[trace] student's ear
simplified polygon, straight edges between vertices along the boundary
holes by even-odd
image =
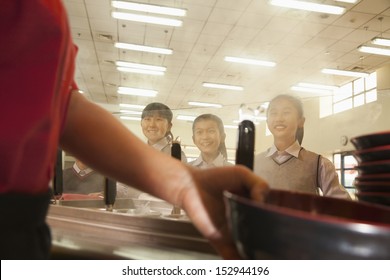
[[[192,137],[193,142],[196,146],[195,141],[195,137],[193,135]]]

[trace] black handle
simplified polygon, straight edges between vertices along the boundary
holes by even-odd
[[[180,143],[176,142],[174,142],[172,143],[171,152],[171,156],[179,160],[181,160],[181,148]]]
[[[61,196],[63,192],[63,175],[62,156],[62,151],[63,150],[59,149],[57,151],[57,156],[55,168],[54,172],[53,185],[53,192],[55,196]]]
[[[181,161],[181,146],[179,142],[174,142],[176,141],[172,142],[171,151],[171,155],[172,157],[177,159]],[[174,205],[171,212],[171,215],[176,214],[176,215],[181,213],[181,208],[177,206]]]
[[[116,181],[106,177],[105,180],[104,197],[105,205],[113,205],[115,202],[117,190],[116,189]]]
[[[255,134],[255,127],[253,122],[248,120],[244,120],[239,124],[238,133],[238,143],[236,153],[236,164],[241,164],[247,167],[252,170],[254,165],[254,156]]]

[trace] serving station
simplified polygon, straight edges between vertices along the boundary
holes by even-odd
[[[148,202],[148,212],[139,212],[135,205],[141,202],[130,199],[118,199],[111,211],[106,210],[103,200],[82,200],[56,201],[50,207],[47,221],[51,228],[53,241],[52,254],[52,259],[216,259],[220,258],[208,242],[196,229],[184,214],[171,215],[166,208],[162,207],[164,203],[152,201]]]

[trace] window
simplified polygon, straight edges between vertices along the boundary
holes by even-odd
[[[365,96],[364,94],[361,94],[354,96],[354,101],[353,99],[354,107],[356,107],[361,106],[365,104]]]
[[[321,97],[320,102],[320,118],[321,118],[335,114],[352,109],[377,100],[376,81],[376,74],[375,72],[364,78],[360,78],[342,86],[334,92],[333,96],[329,97]]]
[[[356,95],[363,92],[364,90],[365,92],[365,78],[361,78],[359,79],[354,81],[353,84],[353,94]]]
[[[351,151],[347,152],[337,153],[333,154],[333,161],[337,172],[339,176],[340,184],[344,186],[347,190],[348,192],[353,193],[355,192],[355,188],[353,184],[355,178],[358,174],[358,170],[355,170],[355,166],[357,165],[357,162],[353,155],[354,154]]]
[[[333,112],[336,113],[337,113],[348,110],[353,108],[353,106],[352,99],[350,98],[343,100],[339,102],[333,104]]]
[[[369,103],[377,100],[377,92],[375,88],[374,90],[372,90],[366,93],[366,103]]]

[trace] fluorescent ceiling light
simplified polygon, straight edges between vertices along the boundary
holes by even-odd
[[[333,90],[320,89],[316,88],[312,88],[296,86],[292,86],[291,89],[291,90],[295,91],[304,92],[314,93],[321,94],[333,94]]]
[[[315,3],[311,2],[302,1],[288,0],[271,0],[270,4],[277,6],[310,11],[324,13],[335,14],[340,15],[344,13],[345,12],[345,8],[337,6],[328,5]]]
[[[259,124],[262,121],[266,120],[268,118],[264,115],[260,115],[248,114],[241,114],[240,116],[240,120],[233,120],[233,124],[234,123],[240,124],[243,120],[250,120],[254,122],[255,124]]]
[[[160,76],[164,75],[164,72],[148,70],[133,68],[121,67],[117,67],[117,70],[122,72],[137,73],[143,74],[156,75],[160,75]]]
[[[320,84],[306,83],[301,82],[297,84],[297,86],[302,87],[312,88],[317,89],[332,90],[336,90],[340,88],[337,86],[324,85]]]
[[[117,42],[116,44],[115,42],[115,47],[121,49],[131,50],[145,52],[163,54],[171,54],[173,53],[172,49],[160,48],[142,45],[132,44],[127,43],[123,43]]]
[[[357,49],[361,52],[369,53],[374,54],[389,56],[390,56],[390,49],[379,48],[375,47],[361,46]]]
[[[324,68],[321,72],[325,74],[329,74],[336,75],[354,77],[368,77],[369,75],[368,73],[362,72],[350,71],[334,69]]]
[[[224,128],[229,129],[238,129],[238,126],[236,125],[224,125]]]
[[[261,121],[265,120],[268,118],[264,115],[255,115],[243,114],[240,118],[242,119],[240,120],[234,120],[233,123],[238,123],[238,124],[242,122],[242,120],[251,120],[257,123],[257,124]]]
[[[277,64],[275,62],[258,60],[252,59],[247,59],[243,58],[226,56],[224,61],[233,62],[246,64],[264,66],[273,67]]]
[[[137,121],[141,121],[141,117],[136,117],[124,116],[120,116],[120,119],[128,120]]]
[[[131,114],[136,115],[140,115],[143,113],[141,111],[137,111],[125,110],[120,110],[121,113]]]
[[[196,116],[182,115],[178,115],[177,118],[178,120],[193,121],[195,120]]]
[[[371,43],[377,45],[385,46],[390,47],[390,39],[388,39],[384,38],[376,37],[372,39]]]
[[[192,106],[209,107],[218,108],[222,108],[222,105],[221,104],[211,103],[197,102],[193,101],[189,101],[188,104]]]
[[[128,108],[139,109],[143,109],[146,107],[142,105],[130,104],[120,103],[119,106],[121,107]]]
[[[206,82],[202,84],[204,85],[202,86],[210,88],[224,89],[231,90],[242,91],[243,89],[243,87],[239,86],[227,85],[223,84],[207,83]]]
[[[113,18],[132,21],[155,24],[171,26],[178,27],[182,25],[182,21],[180,20],[165,18],[135,14],[126,13],[120,12],[112,12],[111,14]]]
[[[122,9],[152,13],[167,15],[178,16],[185,16],[186,14],[186,10],[177,8],[167,7],[162,6],[145,4],[128,2],[122,1],[111,1],[111,3],[112,7]]]
[[[129,62],[121,61],[116,61],[115,64],[120,67],[124,67],[141,69],[148,70],[165,72],[166,71],[166,67],[150,65],[146,64],[142,64]]]
[[[351,3],[352,3],[352,4],[357,2],[359,0],[333,0],[337,2]]]
[[[122,87],[118,87],[118,93],[124,95],[145,96],[143,97],[154,97],[157,95],[157,91],[153,90],[143,89],[136,88]]]
[[[157,66],[151,65],[134,63],[122,61],[117,61],[114,63],[118,66],[117,69],[119,71],[124,72],[137,73],[153,75],[158,75],[162,76],[166,70],[166,67]]]

